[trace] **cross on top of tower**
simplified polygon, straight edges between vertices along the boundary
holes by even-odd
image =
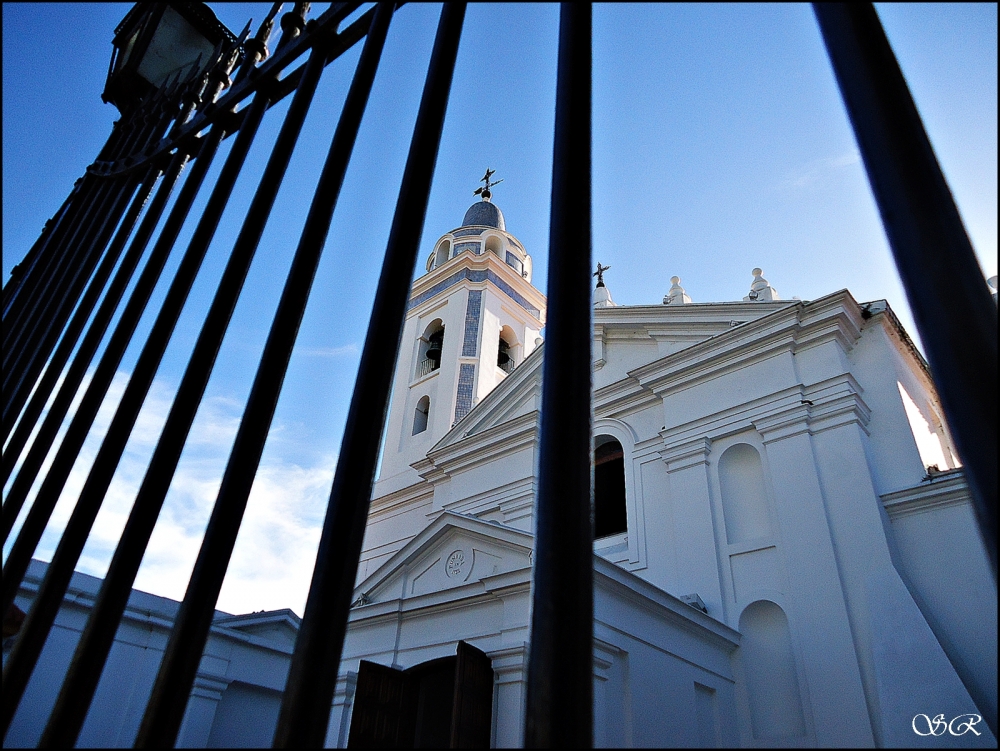
[[[610,265],[606,266],[602,266],[599,261],[597,264],[597,271],[592,275],[598,278],[597,286],[599,287],[604,286],[603,273],[611,268]]]
[[[481,195],[484,201],[489,201],[491,197],[491,187],[503,182],[503,179],[492,181],[490,179],[495,172],[493,169],[487,168],[485,175],[480,181],[486,184],[482,187],[478,188],[474,191],[474,195]]]

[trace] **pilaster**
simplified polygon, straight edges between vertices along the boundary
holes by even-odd
[[[711,449],[711,441],[703,436],[695,439],[663,448],[659,453],[666,464],[669,477],[669,495],[673,513],[677,566],[677,585],[684,594],[698,594],[706,604],[709,614],[723,620],[723,603],[716,552],[715,526],[708,471],[708,456]]]

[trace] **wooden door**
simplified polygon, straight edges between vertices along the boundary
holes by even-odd
[[[411,748],[413,741],[413,702],[414,696],[407,673],[362,659],[359,669],[347,748]]]
[[[494,676],[491,661],[484,652],[464,642],[458,642],[457,656],[440,658],[419,664],[404,671],[362,660],[360,665],[348,741],[348,748],[489,748],[491,739]]]
[[[494,675],[490,658],[482,651],[460,640],[457,648],[450,744],[450,748],[489,748],[491,740]]]

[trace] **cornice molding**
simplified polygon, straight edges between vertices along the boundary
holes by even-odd
[[[880,495],[882,503],[891,519],[901,518],[910,515],[957,505],[971,504],[971,494],[963,470],[959,469],[931,476],[930,480],[917,486]]]
[[[693,459],[684,459],[704,440],[708,446],[714,441],[726,436],[752,429],[758,432],[766,444],[801,434],[816,434],[842,425],[854,423],[867,432],[871,411],[861,396],[862,388],[850,373],[846,373],[808,387],[794,386],[760,399],[713,413],[692,421],[659,431],[663,446],[659,450],[660,457],[669,462],[684,461],[688,463],[676,465],[678,469],[689,466]]]
[[[417,303],[413,303],[432,290],[435,286],[462,272],[492,272],[502,283],[507,285],[523,298],[538,311],[538,317],[531,316],[543,327],[545,323],[547,299],[540,291],[492,252],[477,255],[470,251],[464,251],[454,258],[420,277],[413,283],[408,300],[408,315],[422,315],[437,304],[443,296],[457,284],[465,284],[471,288],[480,289],[490,285],[501,295],[509,297],[507,291],[488,278],[478,281],[459,279]],[[515,304],[521,304],[515,299]]]
[[[457,442],[432,449],[425,458],[412,465],[422,477],[430,482],[437,482],[456,473],[499,459],[506,454],[537,444],[537,427],[538,411],[533,411],[466,437]]]

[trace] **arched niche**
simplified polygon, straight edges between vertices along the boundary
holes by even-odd
[[[448,261],[450,257],[451,245],[450,241],[444,239],[439,245],[436,251],[434,265],[436,267],[442,265]]]
[[[595,435],[594,468],[594,537],[598,539],[627,532],[627,503],[624,461],[624,451],[621,443],[613,435]]]
[[[493,253],[502,259],[504,257],[503,240],[499,237],[495,235],[489,235],[485,241],[485,251]]]
[[[414,412],[412,435],[416,435],[427,430],[430,405],[430,397],[425,395],[418,400]]]
[[[780,606],[770,600],[757,600],[743,610],[739,620],[741,660],[746,677],[753,736],[755,740],[771,740],[795,738],[806,736],[806,725],[788,618]]]
[[[729,544],[737,544],[757,539],[769,537],[772,533],[761,457],[756,448],[746,443],[737,443],[727,448],[718,461],[718,471],[727,540]]]

